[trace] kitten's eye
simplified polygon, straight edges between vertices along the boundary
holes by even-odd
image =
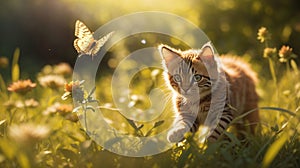
[[[181,82],[181,78],[179,74],[175,74],[174,76],[173,74],[173,80],[178,83],[179,82]]]
[[[202,78],[203,77],[199,74],[195,74],[193,77],[193,79],[195,82],[199,82]]]

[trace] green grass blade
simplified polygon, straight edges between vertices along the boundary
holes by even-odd
[[[289,137],[287,133],[283,133],[285,134],[282,134],[280,138],[275,141],[268,149],[263,159],[263,163],[262,167],[265,168],[269,167],[272,162],[275,158],[278,153],[288,139]]]
[[[269,66],[271,74],[275,84],[277,84],[277,79],[275,70],[274,65],[274,64],[271,58],[269,58]]]
[[[293,116],[297,115],[295,113],[286,109],[281,108],[277,107],[261,107],[258,109],[268,110],[272,110],[282,112],[288,113],[289,115]]]
[[[6,89],[6,85],[4,80],[1,74],[0,75],[0,87],[1,93],[5,93]]]
[[[292,68],[297,74],[298,72],[298,67],[295,61],[292,59],[290,62]]]
[[[246,112],[239,116],[234,119],[231,123],[234,123],[250,114],[250,113],[255,112],[255,111],[260,109],[265,110],[271,110],[276,111],[283,112],[287,113],[292,116],[296,116],[297,115],[293,112],[286,109],[281,108],[277,107],[258,107],[260,108],[256,108]]]

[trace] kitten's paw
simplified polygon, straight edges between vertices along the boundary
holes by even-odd
[[[188,132],[189,129],[185,127],[182,127],[178,128],[174,128],[169,131],[167,136],[167,140],[172,143],[174,143],[182,141],[184,139],[184,135],[187,131]]]

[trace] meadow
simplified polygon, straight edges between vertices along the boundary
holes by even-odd
[[[18,48],[14,51],[10,66],[6,57],[2,57],[0,63],[2,68],[10,68],[11,76],[8,80],[0,76],[1,99],[0,120],[0,167],[7,167],[130,167],[242,167],[300,167],[300,128],[299,124],[300,114],[300,76],[297,64],[294,59],[298,57],[288,45],[280,48],[275,48],[269,45],[272,40],[270,33],[266,28],[259,28],[257,40],[264,48],[262,56],[268,63],[264,68],[257,62],[253,62],[256,67],[260,67],[260,71],[267,71],[269,78],[259,77],[260,81],[257,90],[261,97],[259,107],[261,120],[255,136],[245,132],[245,139],[238,139],[232,129],[227,130],[223,137],[215,143],[201,143],[195,140],[194,136],[189,134],[183,142],[174,144],[172,148],[164,152],[155,155],[142,157],[131,157],[119,155],[106,150],[90,138],[84,122],[78,122],[84,117],[89,109],[92,113],[94,107],[87,104],[98,101],[103,114],[108,122],[117,129],[132,135],[145,137],[153,135],[167,128],[172,121],[172,111],[170,107],[166,108],[165,116],[161,117],[157,120],[147,124],[139,123],[124,117],[113,106],[110,89],[111,75],[103,76],[96,81],[96,90],[85,90],[84,82],[72,81],[72,67],[66,63],[44,66],[37,75],[27,79],[20,75],[19,57],[22,57]],[[130,107],[141,110],[149,108],[149,100],[145,98],[146,94],[157,85],[163,85],[162,76],[162,71],[155,69],[147,68],[135,75],[130,85],[131,101],[125,102]],[[77,108],[73,101],[80,102]],[[240,115],[235,122],[244,117]],[[117,143],[117,139],[110,143]]]
[[[213,168],[217,167],[278,168],[300,167],[300,58],[300,32],[298,1],[294,0],[277,1],[269,0],[245,0],[241,1],[229,0],[191,0],[187,1],[165,0],[126,0],[116,3],[109,0],[61,0],[53,1],[31,0],[12,0],[1,3],[0,18],[0,149],[0,168],[19,167],[25,168],[38,167],[88,167],[147,167],[151,168],[172,167],[184,168],[203,167]],[[185,19],[205,32],[220,55],[238,55],[251,65],[257,74],[259,81],[256,89],[260,97],[259,103],[260,119],[255,135],[244,132],[242,137],[238,136],[234,127],[229,127],[220,140],[214,143],[200,142],[196,135],[187,134],[182,142],[173,144],[167,149],[163,146],[161,152],[141,157],[117,154],[121,152],[151,152],[151,148],[143,149],[141,144],[129,141],[122,137],[130,136],[144,138],[156,136],[170,128],[173,118],[170,92],[164,83],[160,61],[160,57],[150,58],[146,61],[155,63],[131,74],[132,69],[136,70],[140,61],[124,60],[124,56],[139,54],[138,50],[152,47],[156,49],[161,42],[182,50],[190,48],[189,44],[198,47],[197,36],[193,36],[196,31],[187,29],[188,25],[169,24],[160,17],[149,20],[140,19],[136,24],[128,24],[122,27],[115,27],[106,31],[130,31],[143,27],[143,23],[169,29],[173,35],[149,31],[133,34],[119,41],[110,48],[104,46],[107,50],[95,74],[95,79],[84,80],[80,77],[89,79],[88,74],[99,60],[97,56],[93,59],[87,55],[79,57],[73,45],[75,20],[80,20],[87,24],[90,30],[103,37],[98,28],[119,17],[136,12],[142,13],[146,11],[155,11],[171,13],[177,17],[174,21]],[[166,140],[160,137],[142,142],[149,145],[160,144]],[[98,120],[92,120],[100,116],[114,130],[99,124]],[[82,61],[82,74],[78,74],[76,68],[78,59]],[[232,123],[239,122],[247,114],[252,113],[254,109],[236,118]],[[143,118],[145,110],[156,107],[151,111]],[[156,118],[147,123],[146,118]],[[147,58],[146,54],[136,58]],[[155,116],[158,111],[162,111],[161,115]],[[100,145],[99,140],[106,142]],[[180,35],[186,39],[179,39]],[[99,53],[104,52],[103,47]],[[127,88],[121,86],[125,83]],[[127,109],[121,111],[120,107]],[[119,74],[113,74],[118,70]]]

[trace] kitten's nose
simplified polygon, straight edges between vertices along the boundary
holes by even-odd
[[[183,93],[187,93],[189,89],[188,87],[187,88],[183,88],[181,89],[185,92]]]

